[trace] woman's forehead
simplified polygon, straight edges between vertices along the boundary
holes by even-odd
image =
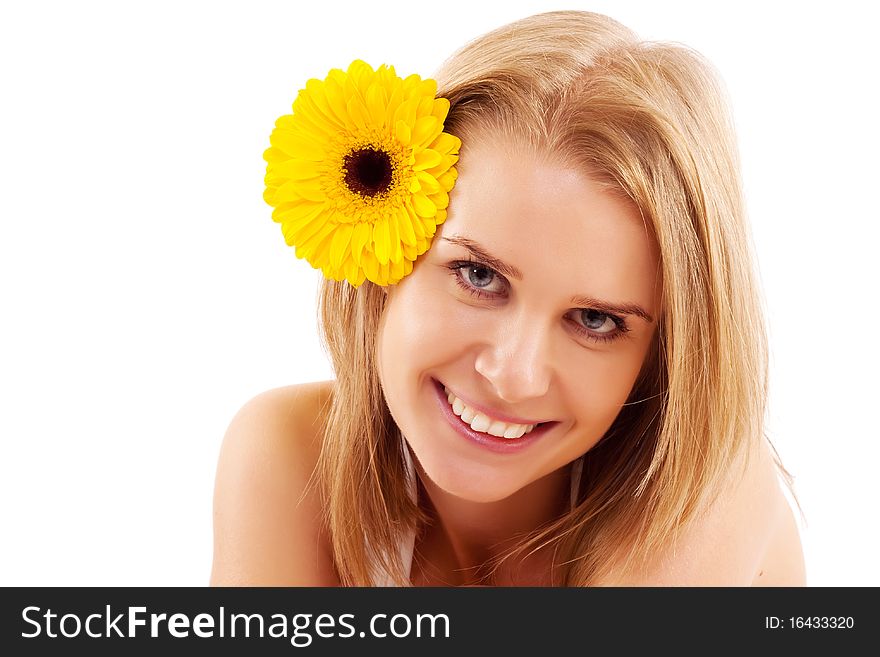
[[[437,246],[444,251],[462,246],[462,239],[477,244],[493,256],[516,267],[526,276],[547,282],[588,285],[593,294],[638,296],[643,304],[655,293],[659,257],[654,239],[634,204],[575,167],[527,149],[517,149],[509,143],[495,146],[484,139],[472,144],[462,162],[459,178],[450,197],[449,216],[438,232]]]

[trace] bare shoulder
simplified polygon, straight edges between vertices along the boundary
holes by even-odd
[[[611,585],[638,586],[803,586],[805,582],[804,560],[799,533],[791,507],[782,490],[777,468],[769,444],[763,443],[743,476],[728,486],[720,497],[684,532],[679,541],[642,571],[625,575]]]
[[[282,387],[267,391],[248,401],[233,418],[224,437],[217,468],[214,495],[214,549],[211,586],[274,586],[278,585],[317,586],[337,584],[328,538],[322,528],[320,498],[315,476],[324,416],[332,391],[332,381]]]
[[[759,568],[752,582],[752,586],[805,586],[807,582],[803,548],[794,510],[782,490],[782,486],[778,484],[776,498],[777,512],[768,544]]]

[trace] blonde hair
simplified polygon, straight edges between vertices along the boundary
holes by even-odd
[[[663,303],[655,341],[626,404],[600,442],[586,454],[578,505],[569,513],[533,533],[495,563],[550,545],[554,551],[554,584],[590,585],[621,565],[638,565],[666,546],[734,478],[741,475],[764,434],[767,376],[766,333],[743,204],[734,132],[723,95],[710,66],[696,53],[679,45],[639,41],[631,31],[605,16],[566,10],[537,15],[506,25],[468,44],[444,63],[437,75],[439,94],[451,102],[446,130],[462,138],[462,158],[472,135],[500,132],[579,166],[633,201],[659,245]],[[337,571],[344,585],[372,585],[376,564],[405,586],[407,578],[396,558],[398,543],[427,519],[408,495],[403,441],[383,397],[376,360],[377,332],[386,297],[381,289],[368,282],[357,288],[327,279],[320,290],[321,329],[337,378],[320,461],[320,476]]]

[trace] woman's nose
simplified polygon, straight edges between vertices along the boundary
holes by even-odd
[[[475,362],[475,369],[492,385],[497,396],[508,403],[515,403],[543,396],[548,392],[552,376],[551,356],[548,331],[532,323],[520,322],[510,322],[498,330],[491,343],[484,345]]]

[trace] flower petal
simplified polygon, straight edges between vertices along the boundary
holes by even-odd
[[[435,216],[436,212],[436,207],[426,196],[420,193],[417,193],[412,196],[413,207],[419,216],[425,218],[429,218]]]
[[[444,155],[442,161],[436,166],[427,171],[436,177],[438,177],[453,166],[458,160],[458,155]]]
[[[291,157],[279,149],[271,147],[264,151],[263,155],[263,159],[269,164],[280,161],[283,161]]]
[[[408,215],[405,211],[401,210],[394,214],[394,220],[398,227],[400,239],[404,246],[408,245],[413,247],[416,243],[416,236],[411,222]]]
[[[400,260],[402,257],[402,248],[397,219],[396,214],[392,214],[386,219],[389,230],[389,258],[393,261]]]
[[[367,132],[367,126],[370,122],[369,115],[366,108],[359,98],[355,97],[352,97],[348,99],[346,107],[347,107],[348,115],[359,131]]]
[[[295,157],[299,159],[306,159],[314,161],[322,161],[326,156],[325,151],[321,144],[320,140],[309,139],[288,130],[275,129],[270,136],[270,143],[274,148],[283,152],[289,157]]]
[[[412,133],[408,124],[404,121],[398,120],[395,125],[395,136],[400,143],[404,145],[410,145]]]
[[[433,96],[421,98],[419,104],[417,112],[417,117],[425,117],[433,115],[434,105],[434,100]]]
[[[429,195],[436,194],[441,188],[439,182],[431,175],[423,171],[416,171],[414,178],[418,180],[420,185],[420,189],[423,189],[425,194]]]
[[[306,243],[320,231],[327,223],[328,212],[325,216],[321,216],[317,213],[315,214],[307,215],[295,221],[286,221],[281,224],[283,234],[288,245],[293,246],[297,246]]]
[[[458,138],[448,133],[442,132],[437,137],[430,145],[430,148],[443,154],[456,153],[460,150],[461,142]]]
[[[360,266],[364,248],[370,241],[372,237],[372,227],[369,223],[361,223],[354,224],[353,234],[351,240],[351,250],[355,265]]]
[[[428,142],[433,141],[442,129],[442,124],[433,116],[425,116],[417,120],[413,129],[412,142],[415,145],[427,144]]]
[[[390,262],[389,283],[397,283],[403,278],[404,272],[404,262],[402,258],[397,260],[393,260]]]
[[[380,265],[387,264],[390,254],[390,242],[389,227],[387,217],[382,216],[376,223],[374,227],[373,236],[374,251],[377,259]]]
[[[415,162],[412,168],[416,171],[422,171],[434,168],[442,162],[443,156],[436,151],[429,149],[425,149],[415,153]]]
[[[356,283],[360,268],[356,265],[350,256],[342,265],[341,270],[345,279],[355,287],[360,283]]]
[[[308,96],[303,96],[303,100],[311,104],[310,113],[320,113],[320,119],[334,125],[337,129],[341,129],[345,127],[344,122],[340,121],[331,107],[326,96],[326,84],[322,81],[312,79],[307,82],[306,88],[309,92]]]
[[[317,203],[305,200],[290,202],[279,204],[273,209],[272,216],[273,221],[278,222],[296,220],[303,216],[312,215],[324,209],[326,203]]]
[[[365,101],[371,124],[383,129],[387,123],[386,108],[387,100],[383,88],[378,84],[372,84],[367,90]]]
[[[414,92],[417,95],[424,97],[429,97],[433,99],[437,93],[437,82],[432,79],[425,79],[420,82]]]
[[[448,193],[452,188],[457,178],[457,173],[455,169],[449,169],[441,175],[436,179],[443,189],[445,189]]]
[[[377,275],[377,283],[383,286],[387,285],[391,282],[390,275],[390,263],[385,263],[384,265],[380,263],[379,269]]]
[[[276,202],[291,201],[302,199],[319,202],[327,200],[326,194],[323,191],[319,183],[320,179],[315,180],[292,180],[285,183],[279,187],[276,193]]]
[[[322,174],[315,162],[307,160],[297,159],[288,159],[287,161],[275,163],[267,167],[267,174],[265,178],[266,184],[269,184],[270,180],[303,180],[317,177]]]
[[[365,94],[369,84],[375,75],[375,73],[371,66],[362,60],[354,60],[347,71],[348,77],[354,84],[355,88],[359,91],[362,98]]]
[[[393,119],[395,125],[401,121],[409,126],[413,126],[416,121],[416,114],[419,100],[417,97],[403,101],[395,111]]]
[[[433,237],[436,231],[437,225],[433,217],[429,218],[423,218],[422,221],[423,226],[425,229],[426,234],[429,239]]]
[[[426,236],[422,225],[421,220],[415,210],[409,202],[404,206],[407,213],[409,223],[412,227],[417,241],[417,247],[419,242],[425,240]]]
[[[403,91],[407,98],[410,98],[418,94],[418,87],[422,80],[420,76],[416,74],[412,74],[403,79]]]
[[[335,80],[328,78],[325,84],[325,93],[329,107],[342,123],[347,126],[349,123],[348,114],[343,87]]]
[[[332,123],[328,121],[320,112],[315,111],[313,107],[308,101],[294,105],[295,117],[296,124],[295,131],[301,133],[312,135],[324,141],[331,140],[337,134],[339,129]]]
[[[447,193],[443,190],[438,190],[436,193],[429,196],[430,199],[437,209],[446,209],[449,204],[449,198]]]
[[[434,116],[442,123],[446,120],[450,106],[450,101],[445,98],[436,98],[433,102],[432,115]]]
[[[287,222],[298,222],[306,218],[313,218],[327,209],[325,203],[315,203],[307,201],[301,201],[282,204],[272,211],[272,220],[278,223]]]
[[[351,224],[341,224],[335,229],[330,250],[330,262],[333,267],[337,269],[341,268],[346,256],[351,239],[353,231]]]
[[[364,258],[362,262],[362,267],[365,273],[366,278],[377,284],[381,284],[379,280],[379,264],[374,254],[368,252],[364,254]]]
[[[297,257],[304,258],[317,267],[321,267],[321,259],[315,257],[317,251],[321,248],[323,243],[332,232],[335,227],[330,221],[322,223],[318,222],[319,228],[309,237],[296,244],[296,253]]]

